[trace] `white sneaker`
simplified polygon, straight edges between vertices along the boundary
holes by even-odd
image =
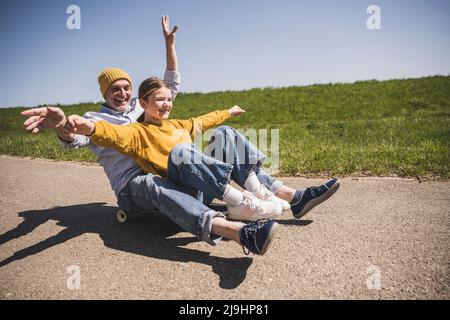
[[[265,201],[275,202],[279,204],[282,208],[282,212],[283,211],[291,209],[291,205],[286,201],[278,197],[263,185],[261,185],[259,192],[254,193],[256,196],[258,198]]]
[[[243,200],[240,204],[235,206],[227,205],[228,217],[234,220],[255,221],[263,219],[267,219],[276,215],[281,214],[282,210],[281,206],[273,202],[269,201],[265,201],[257,198],[255,195],[248,191],[243,191]]]

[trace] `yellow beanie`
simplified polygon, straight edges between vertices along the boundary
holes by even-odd
[[[119,68],[106,68],[99,74],[98,79],[99,87],[100,85],[100,90],[104,98],[107,90],[110,85],[114,82],[121,79],[125,79],[125,80],[129,81],[130,85],[132,84],[131,79],[131,77],[123,70]]]

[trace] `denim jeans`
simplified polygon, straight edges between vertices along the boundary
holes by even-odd
[[[242,187],[252,171],[257,171],[266,157],[241,134],[235,130],[227,126],[220,126],[213,134],[211,141],[205,149],[205,153],[201,152],[196,145],[188,143],[177,144],[172,150],[169,156],[168,167],[168,179],[179,185],[182,185],[200,191],[203,195],[206,204],[215,198],[222,199],[227,185],[232,180]]]
[[[266,173],[263,169],[257,168],[256,172],[259,182],[264,185],[273,193],[276,194],[280,188],[282,185],[283,187],[283,182],[274,178]]]
[[[214,211],[207,207],[202,202],[195,198],[196,192],[187,188],[178,186],[168,180],[150,173],[136,176],[127,183],[126,187],[122,189],[118,196],[118,206],[122,209],[129,212],[138,212],[159,211],[165,215],[177,224],[184,230],[213,245],[218,243],[222,237],[211,234],[212,223],[213,217],[225,217],[222,213]]]
[[[201,194],[191,188],[175,184],[168,180],[149,173],[136,176],[127,183],[126,187],[121,190],[118,196],[118,206],[122,209],[129,212],[137,212],[160,211],[186,231],[194,235],[212,245],[218,244],[222,237],[211,234],[212,223],[213,217],[225,217],[222,213],[214,211],[202,203]],[[251,150],[254,158],[248,161],[249,166],[243,168],[239,166],[231,171],[231,179],[235,179],[238,184],[242,186],[250,170],[254,169],[260,181],[274,193],[283,183],[270,176],[259,167],[260,163],[264,160],[264,156],[241,135],[231,127],[222,126],[216,129],[206,151],[208,155],[213,156],[224,152],[216,153],[216,148],[212,148],[214,141],[222,141],[224,146],[228,142],[237,146],[236,141],[247,146],[246,149]],[[208,204],[214,199],[205,197],[204,202]],[[239,152],[232,158],[239,157]],[[250,159],[250,152],[248,152],[248,159]],[[225,163],[224,168],[230,166]],[[235,163],[240,162],[236,158]],[[222,151],[227,151],[224,147]]]
[[[272,192],[276,194],[283,183],[282,181],[276,179],[265,172],[261,167],[261,165],[266,158],[263,154],[240,133],[232,127],[223,125],[219,127],[215,130],[210,142],[204,152],[206,154],[219,160],[230,158],[230,154],[235,154],[235,152],[228,152],[228,155],[225,155],[225,152],[230,149],[244,145],[247,151],[245,160],[250,163],[254,163],[258,164],[252,168],[255,172],[260,182],[268,188]],[[244,179],[239,179],[240,174],[232,175],[232,179],[242,187],[248,175],[241,175]],[[223,150],[222,154],[219,159],[216,151],[217,147]],[[234,162],[239,162],[243,160],[235,159]],[[222,147],[224,144],[225,146],[228,140],[228,146]],[[239,152],[235,155],[239,157]]]

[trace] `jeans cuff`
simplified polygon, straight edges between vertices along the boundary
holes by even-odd
[[[278,180],[274,180],[274,182],[270,185],[269,190],[274,194],[276,194],[278,191],[284,184],[282,181]]]
[[[216,217],[220,217],[225,218],[225,215],[219,212],[211,210],[207,210],[203,215],[203,216],[199,221],[199,227],[200,239],[214,246],[218,244],[221,241],[223,237],[218,235],[212,234],[211,235],[212,225],[213,219]]]
[[[217,197],[218,199],[223,200],[224,195],[226,188],[226,186],[230,183],[232,171],[233,171],[233,165],[228,165],[230,166],[226,168],[226,172],[225,173],[222,177],[226,179],[225,180],[218,183],[218,184],[220,188],[220,197]]]

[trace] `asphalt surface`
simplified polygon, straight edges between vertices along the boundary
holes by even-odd
[[[231,241],[224,241],[214,247],[199,241],[160,214],[151,214],[121,225],[115,220],[116,201],[102,168],[95,165],[0,156],[0,299],[450,299],[450,182],[424,181],[389,178],[342,178],[340,188],[334,196],[298,221],[288,211],[279,219],[280,229],[265,256],[244,255],[240,246]],[[297,188],[320,184],[324,179],[282,178],[285,183]]]

